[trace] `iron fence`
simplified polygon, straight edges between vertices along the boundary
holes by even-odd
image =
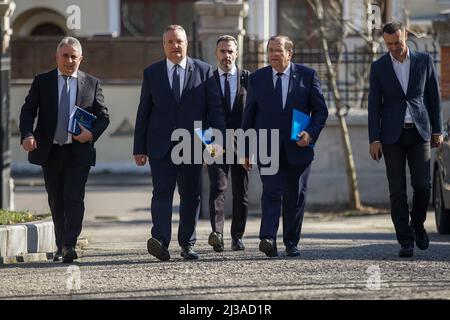
[[[338,88],[343,102],[347,108],[361,108],[363,109],[367,107],[367,97],[369,88],[368,77],[370,70],[371,61],[371,56],[365,46],[362,43],[350,45],[344,43],[339,53],[335,44],[330,44],[330,57],[336,72]],[[322,87],[327,104],[330,108],[334,106],[334,101],[327,78],[327,71],[323,52],[317,45],[314,47],[307,47],[304,41],[294,39],[294,53],[292,61],[307,65],[317,71],[322,84]],[[262,41],[253,39],[245,38],[244,43],[244,48],[243,67],[253,71],[267,65],[266,59],[265,48],[267,41]],[[428,39],[424,41],[420,39],[414,39],[410,38],[408,41],[408,46],[413,49],[427,52],[432,56],[439,76],[440,56],[438,42],[434,39]],[[383,46],[379,46],[375,59],[379,58],[386,51]]]

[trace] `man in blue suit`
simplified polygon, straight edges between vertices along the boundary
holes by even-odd
[[[252,128],[257,130],[266,129],[270,132],[274,130],[279,130],[279,150],[269,143],[267,151],[273,157],[279,155],[279,169],[274,175],[265,175],[258,160],[263,187],[262,202],[262,217],[259,236],[260,240],[259,249],[269,257],[274,257],[278,255],[276,239],[281,211],[283,218],[283,241],[286,248],[286,255],[291,257],[299,255],[298,244],[300,237],[304,211],[307,182],[314,153],[310,144],[316,142],[328,116],[328,112],[324,99],[316,71],[305,66],[291,62],[293,51],[293,43],[288,37],[278,35],[270,38],[267,46],[270,65],[250,74],[246,105],[244,111],[242,129],[247,130]],[[311,116],[311,121],[309,126],[299,134],[300,141],[290,140],[292,119],[294,108]],[[251,166],[247,158],[244,166],[249,170]],[[259,147],[266,142],[259,140]]]
[[[189,163],[175,164],[170,154],[175,144],[171,139],[172,132],[177,129],[185,129],[190,133],[191,139],[194,139],[194,121],[200,121],[224,132],[225,126],[218,89],[214,80],[211,66],[201,61],[187,57],[187,38],[185,30],[180,25],[169,25],[163,34],[163,42],[166,59],[155,63],[145,69],[140,100],[136,120],[133,152],[135,161],[138,166],[144,166],[148,157],[151,169],[153,185],[153,195],[151,205],[152,224],[151,237],[147,243],[148,252],[160,260],[170,260],[168,248],[171,237],[172,206],[174,189],[177,183],[181,201],[179,215],[178,242],[181,248],[181,256],[188,260],[197,259],[198,255],[193,248],[196,240],[195,230],[200,200],[200,183],[201,163]]]
[[[389,52],[373,63],[371,67],[368,112],[368,126],[369,130],[370,154],[373,159],[377,161],[384,155],[390,194],[391,215],[395,228],[398,242],[401,246],[399,257],[413,257],[414,242],[420,250],[428,249],[429,241],[424,225],[431,192],[430,159],[430,139],[432,147],[439,147],[443,142],[442,129],[442,115],[437,76],[432,59],[429,54],[409,49],[406,44],[407,34],[405,29],[400,22],[392,22],[385,25],[383,29],[383,37]],[[409,212],[407,200],[406,175],[405,171],[406,161],[408,162],[413,190],[412,210]]]

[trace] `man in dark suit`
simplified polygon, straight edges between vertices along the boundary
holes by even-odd
[[[23,148],[29,152],[29,159],[30,163],[42,166],[48,199],[54,225],[57,251],[54,257],[55,262],[62,257],[64,263],[69,263],[78,258],[75,249],[78,236],[81,232],[84,212],[84,204],[85,186],[90,168],[95,165],[96,156],[94,144],[109,124],[109,117],[99,80],[90,75],[78,70],[83,57],[80,41],[72,37],[65,37],[58,45],[56,55],[57,69],[36,76],[21,111],[20,118],[21,143]],[[88,130],[80,125],[81,133],[75,136],[68,132],[69,116],[76,105],[95,115],[97,119],[92,129]],[[38,117],[36,128],[33,127],[36,116]]]
[[[279,133],[278,148],[269,143],[267,153],[279,158],[279,169],[274,175],[267,175],[263,173],[264,168],[259,161],[259,167],[263,186],[262,203],[262,214],[259,249],[271,258],[278,255],[276,239],[281,211],[283,218],[283,241],[286,248],[286,254],[291,257],[299,255],[298,244],[300,237],[304,211],[307,182],[314,153],[310,143],[316,142],[328,116],[328,112],[324,99],[316,71],[305,66],[291,62],[293,51],[293,43],[287,36],[274,36],[269,39],[267,48],[269,57],[270,65],[258,70],[250,75],[249,86],[243,120],[242,128],[246,130],[253,128],[257,130],[267,129],[270,135],[276,129]],[[294,108],[311,116],[311,121],[308,127],[298,135],[301,140],[297,141],[290,140],[292,119]],[[245,167],[250,170],[251,165],[246,158]],[[260,139],[257,146],[267,142]]]
[[[175,142],[171,141],[171,136],[174,130],[183,129],[189,132],[191,139],[194,139],[194,121],[202,121],[223,132],[225,127],[218,89],[213,76],[212,67],[201,61],[187,57],[187,38],[185,30],[179,24],[166,27],[163,37],[164,50],[167,58],[151,65],[145,69],[139,106],[137,114],[134,141],[134,160],[139,167],[145,165],[148,156],[151,169],[153,185],[153,192],[151,211],[153,226],[151,232],[152,237],[147,242],[148,252],[160,260],[170,260],[168,248],[171,237],[171,229],[173,194],[177,183],[180,196],[180,218],[178,232],[178,242],[181,248],[181,256],[187,259],[197,259],[198,255],[193,248],[196,240],[195,229],[200,203],[200,177],[202,162],[175,164],[171,156]]]
[[[372,63],[370,77],[370,88],[368,110],[368,119],[370,150],[371,157],[378,162],[384,153],[384,157],[390,193],[391,215],[395,228],[398,242],[401,246],[399,257],[413,257],[414,241],[419,249],[424,250],[428,248],[429,240],[424,225],[431,187],[430,162],[430,139],[432,147],[439,147],[442,143],[442,117],[437,76],[432,59],[429,54],[409,49],[406,44],[407,34],[401,23],[393,22],[385,25],[383,29],[383,37],[389,52],[376,61]],[[406,174],[404,170],[408,160],[413,190],[413,205],[410,213],[407,202]]]
[[[224,209],[225,195],[228,183],[228,172],[231,171],[233,200],[232,203],[232,212],[231,235],[232,240],[231,247],[233,251],[241,250],[245,249],[242,239],[245,230],[248,208],[248,173],[243,166],[237,163],[236,155],[234,164],[228,164],[224,162],[223,164],[212,164],[208,166],[208,171],[210,182],[209,207],[212,232],[209,237],[208,242],[216,252],[222,252],[224,248],[223,233],[225,217]],[[214,72],[214,76],[217,84],[220,89],[221,101],[227,129],[237,129],[241,127],[243,111],[246,97],[249,71],[237,68],[235,64],[238,52],[238,45],[235,38],[228,35],[223,35],[217,40],[216,47],[216,56],[218,63],[218,68]]]

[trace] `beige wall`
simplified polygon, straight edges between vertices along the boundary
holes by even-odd
[[[81,30],[74,30],[73,35],[78,36],[89,36],[98,33],[104,33],[108,32],[108,11],[109,1],[107,0],[49,0],[15,0],[16,8],[12,17],[12,24],[14,27],[14,21],[24,13],[30,10],[39,8],[52,10],[57,12],[59,14],[53,16],[48,12],[27,18],[25,22],[21,23],[21,28],[14,30],[14,35],[24,35],[38,25],[44,22],[55,21],[56,24],[67,29],[66,25],[61,26],[61,20],[56,16],[68,17],[66,11],[68,6],[73,5],[79,6],[81,10]]]

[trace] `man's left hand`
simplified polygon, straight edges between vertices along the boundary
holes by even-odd
[[[439,148],[443,143],[443,135],[441,134],[432,134],[431,141],[431,148]]]
[[[93,136],[91,132],[80,124],[78,124],[81,130],[81,132],[79,135],[75,136],[73,136],[73,139],[81,143],[85,143],[92,140],[93,138]]]
[[[300,140],[296,142],[297,146],[301,147],[305,147],[309,146],[311,139],[310,135],[305,131],[302,131],[302,132],[298,134],[298,137],[302,140]]]
[[[224,154],[225,152],[225,151],[221,145],[212,143],[214,144],[207,145],[206,148],[210,154],[212,158],[218,158]]]

